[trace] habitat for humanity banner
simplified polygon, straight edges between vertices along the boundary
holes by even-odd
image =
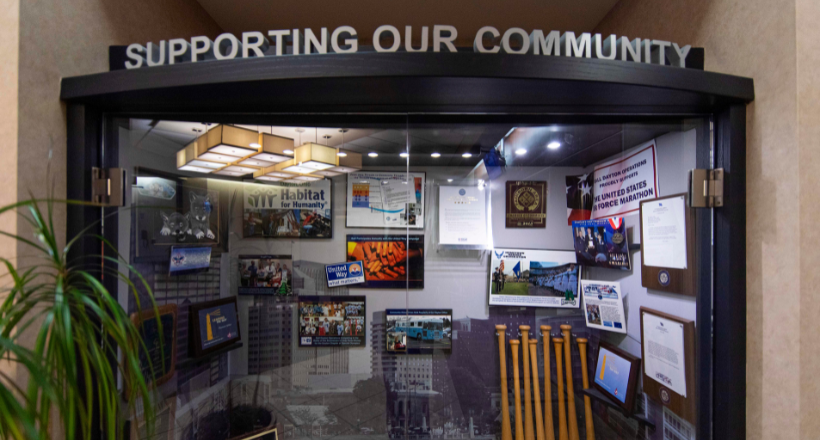
[[[659,198],[656,168],[656,145],[654,139],[636,148],[634,153],[626,157],[596,166],[594,172],[593,208],[591,218],[596,219],[637,214],[640,208],[640,201]]]
[[[283,183],[271,184],[244,184],[243,236],[247,238],[278,238],[282,237],[305,238],[332,238],[331,193],[331,180],[320,180],[320,181],[298,184]]]

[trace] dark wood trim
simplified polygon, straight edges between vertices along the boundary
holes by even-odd
[[[678,113],[682,110],[698,112],[729,104],[748,102],[754,99],[752,79],[676,67],[592,59],[521,55],[460,53],[359,53],[300,56],[285,56],[182,64],[102,73],[62,79],[61,99],[93,104],[104,110],[120,111],[309,112],[333,113],[352,112],[460,112],[635,113]]]
[[[714,406],[712,439],[735,439],[746,438],[746,212],[746,107],[739,104],[728,108],[718,114],[716,120],[715,166],[724,168],[724,207],[714,209],[714,309],[713,398]]]

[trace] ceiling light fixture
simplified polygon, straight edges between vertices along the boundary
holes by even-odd
[[[284,171],[300,173],[309,173],[316,170],[322,170],[331,168],[337,165],[337,153],[336,149],[315,143],[308,142],[296,148],[294,155],[293,164],[287,167],[283,168]]]
[[[208,152],[238,157],[243,157],[257,152],[260,146],[259,141],[259,133],[251,130],[228,125],[220,124],[211,129],[202,137],[202,141],[198,142],[197,149],[198,155]]]
[[[561,147],[561,143],[557,141],[552,141],[547,144],[547,148],[551,150],[553,150],[557,149]]]
[[[347,157],[347,153],[346,153],[342,151],[338,151],[337,154],[337,156],[342,157]]]
[[[447,179],[447,181],[448,183],[453,182],[453,179],[449,178],[451,179]]]
[[[378,157],[378,153],[374,152],[370,152],[369,154],[368,152],[368,156],[372,158],[374,158]]]
[[[515,154],[520,156],[521,155],[525,155],[527,152],[527,150],[523,148],[520,148],[515,150]]]
[[[409,154],[406,152],[402,152],[404,153],[400,153],[400,157],[405,158],[409,157]]]
[[[280,177],[266,176],[267,175],[263,176],[253,177],[257,180],[268,181],[276,182],[284,180],[285,179]]]
[[[178,170],[183,171],[194,172],[203,173],[208,174],[206,173],[211,173],[215,170],[214,169],[206,168],[199,167],[191,165],[185,165],[183,166],[178,168]]]
[[[435,152],[431,154],[431,157],[435,158],[439,158],[441,155],[440,153],[436,152]]]
[[[472,154],[468,152],[463,154],[462,155],[463,158],[468,158],[472,157]]]

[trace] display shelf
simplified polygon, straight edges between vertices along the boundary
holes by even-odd
[[[187,367],[205,361],[222,354],[239,348],[243,346],[243,342],[239,342],[225,347],[198,358],[189,358],[176,364],[178,369]]]
[[[622,408],[608,397],[593,387],[588,389],[582,389],[581,392],[585,395],[590,397],[610,407],[619,411],[626,416],[635,420],[640,424],[647,426],[650,430],[654,431],[656,428],[655,424],[642,414],[628,414],[624,412]]]

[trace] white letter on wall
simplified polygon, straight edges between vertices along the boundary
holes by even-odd
[[[565,32],[561,39],[564,40],[565,48],[565,56],[584,57],[591,58],[591,35],[588,33],[582,33],[577,40],[574,32]]]
[[[637,62],[641,62],[641,39],[637,38],[631,43],[628,38],[622,35],[618,42],[619,47],[620,45],[621,61],[628,61],[627,52],[631,55],[633,61]]]
[[[665,65],[666,63],[665,49],[671,46],[671,43],[667,41],[657,40],[653,40],[652,43],[654,45],[659,46],[658,64]]]
[[[453,42],[457,37],[457,30],[454,26],[446,25],[434,25],[433,34],[433,48],[434,52],[440,52],[441,44],[445,44],[450,52],[458,52]],[[442,36],[442,32],[449,32],[449,37],[444,37]]]
[[[126,69],[132,69],[139,68],[143,65],[144,59],[140,53],[145,53],[145,47],[139,44],[135,43],[128,46],[126,52],[128,58],[135,61],[126,61],[125,64]]]
[[[191,62],[199,62],[199,55],[203,55],[202,60],[213,58],[212,43],[210,39],[205,36],[197,36],[191,38]]]
[[[494,45],[492,48],[488,49],[484,46],[483,41],[484,35],[489,32],[493,38],[497,38],[500,36],[500,32],[494,27],[490,26],[485,26],[480,28],[476,34],[474,41],[474,51],[480,53],[498,53],[500,49],[499,45]]]
[[[312,48],[315,48],[317,53],[322,54],[327,54],[327,47],[328,33],[327,28],[323,27],[320,31],[321,39],[317,39],[313,31],[309,28],[305,29],[305,54],[312,54]]]
[[[223,33],[217,37],[214,43],[214,52],[217,60],[233,59],[237,56],[239,48],[239,43],[235,36],[229,33]],[[225,54],[226,47],[230,45],[230,50]]]
[[[428,48],[429,32],[429,27],[425,26],[422,27],[421,38],[421,45],[419,49],[414,49],[412,46],[412,26],[405,26],[405,50],[408,52],[426,52]]]
[[[602,37],[599,33],[594,36],[595,44],[595,57],[601,59],[614,60],[617,54],[616,46],[617,42],[617,37],[614,35],[610,35],[606,41],[602,43]],[[610,54],[605,56],[604,52],[608,50]]]
[[[352,26],[341,26],[334,30],[331,36],[331,44],[332,50],[336,53],[355,53],[358,49],[357,31]],[[344,40],[345,45],[350,47],[344,50],[339,43],[339,38],[342,33],[348,33],[351,37]]]
[[[159,46],[159,53],[158,57],[155,57],[154,54],[157,46],[150,42],[147,45],[147,63],[149,67],[159,66],[165,64],[165,54],[166,44],[165,40],[161,40]]]
[[[523,29],[519,28],[511,28],[504,32],[502,39],[502,45],[504,52],[511,54],[525,54],[529,51],[530,41],[529,36]],[[521,40],[521,48],[517,50],[511,47],[510,40],[513,35],[518,35]]]
[[[560,56],[560,35],[559,31],[551,31],[545,39],[543,31],[539,30],[534,30],[530,35],[530,43],[533,48],[535,55],[539,55],[542,51],[544,55],[551,55]]]
[[[265,57],[264,52],[268,49],[269,45],[267,38],[260,32],[253,31],[255,32],[243,32],[242,37],[242,58],[248,58],[250,54],[250,51],[253,51],[255,57]],[[255,40],[252,43],[251,40]]]
[[[383,25],[378,27],[375,31],[373,35],[373,43],[374,47],[377,52],[396,52],[400,46],[401,42],[400,34],[397,28],[391,25]],[[381,34],[386,31],[391,33],[393,37],[393,43],[390,48],[386,49],[381,46]]]
[[[268,32],[268,36],[274,38],[274,43],[276,47],[276,55],[279,56],[283,55],[284,51],[284,37],[289,36],[290,34],[290,30],[273,30]]]
[[[184,39],[179,38],[175,39],[171,39],[169,42],[169,64],[175,64],[176,57],[184,55],[188,52],[188,42]],[[188,61],[190,58],[190,56],[185,56],[181,61]]]
[[[679,47],[677,43],[671,43],[675,51],[675,54],[670,54],[671,62],[677,62],[679,67],[686,67],[686,59],[692,47],[689,45],[684,46],[683,48]]]

